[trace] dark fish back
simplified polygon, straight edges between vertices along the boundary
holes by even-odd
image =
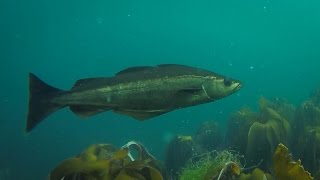
[[[183,65],[167,64],[155,66],[154,67],[150,66],[140,66],[128,68],[120,71],[113,77],[107,77],[91,78],[81,79],[76,82],[71,90],[83,90],[105,86],[109,86],[116,85],[121,83],[132,82],[143,80],[150,80],[163,77],[167,77],[167,78],[185,75],[214,76],[218,76],[220,75],[202,69],[196,68],[191,67]]]

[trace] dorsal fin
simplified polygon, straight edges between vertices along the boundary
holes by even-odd
[[[115,74],[117,75],[124,74],[128,73],[137,72],[148,69],[153,68],[152,66],[138,66],[134,67],[130,67],[120,71],[117,73]]]
[[[180,67],[189,67],[189,66],[177,64],[160,64],[156,66],[161,67],[175,67],[173,66]]]
[[[75,88],[84,85],[82,84],[86,84],[92,80],[94,78],[88,78],[84,79],[80,79],[76,81],[72,88]]]
[[[80,79],[76,81],[72,88],[72,89],[74,88],[83,86],[88,84],[91,83],[95,82],[106,83],[108,82],[109,78],[103,77],[99,77],[97,78],[90,78]]]

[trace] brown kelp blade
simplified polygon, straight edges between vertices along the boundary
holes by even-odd
[[[38,125],[41,121],[54,112],[62,108],[63,108],[63,106],[51,103],[50,99],[56,95],[58,93],[63,91],[61,90],[53,87],[47,84],[40,79],[38,77],[31,73],[29,73],[29,108],[28,112],[27,121],[26,132],[30,132],[34,127]]]

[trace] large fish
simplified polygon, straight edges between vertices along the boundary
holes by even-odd
[[[52,113],[67,106],[77,115],[83,117],[88,117],[102,112],[111,110],[114,112],[130,116],[139,120],[145,120],[177,109],[196,105],[210,102],[228,96],[241,88],[241,82],[206,70],[182,65],[164,64],[153,67],[151,66],[145,66],[133,67],[122,70],[112,77],[105,77],[82,79],[77,81],[70,91],[65,91],[55,88],[45,83],[33,74],[29,74],[29,89],[30,93],[29,100],[29,107],[26,131],[31,131],[35,126]]]

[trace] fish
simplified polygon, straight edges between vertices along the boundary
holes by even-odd
[[[75,82],[71,90],[61,90],[46,83],[39,78],[34,73],[29,73],[29,99],[26,129],[27,134],[41,122],[53,113],[68,106],[72,112],[80,117],[89,117],[107,111],[112,111],[116,113],[128,116],[138,120],[145,120],[179,109],[211,102],[226,97],[239,90],[243,86],[240,81],[203,69],[179,64],[163,64],[155,66],[142,66],[130,67],[120,71],[113,76],[109,77],[101,77],[80,79]]]

